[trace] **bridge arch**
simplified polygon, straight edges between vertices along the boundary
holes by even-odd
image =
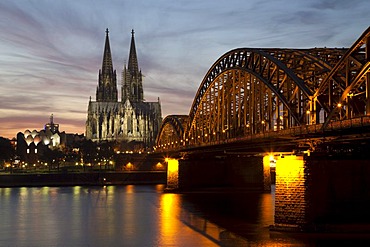
[[[155,148],[159,147],[159,148],[163,149],[170,148],[174,148],[178,147],[183,144],[185,128],[187,125],[189,117],[186,115],[169,115],[168,114],[162,122],[162,123],[156,142],[156,144]]]
[[[190,110],[189,116],[182,116],[187,119],[179,124],[176,115],[169,116],[163,123],[160,135],[157,140],[157,145],[168,145],[179,141],[183,145],[204,145],[220,144],[226,141],[234,141],[239,138],[254,138],[265,132],[273,132],[310,124],[322,124],[323,130],[333,121],[356,118],[357,116],[370,115],[370,26],[350,48],[276,49],[278,48],[240,48],[229,51],[220,57],[211,67],[203,79],[197,92]]]
[[[370,26],[365,31],[340,59],[319,86],[314,95],[315,100],[321,97],[326,97],[325,103],[329,113],[324,124],[324,128],[332,121],[353,118],[357,116],[370,115],[370,32]]]
[[[186,134],[193,143],[209,142],[272,131],[284,129],[309,123],[314,119],[311,112],[313,96],[318,85],[331,70],[333,66],[347,50],[343,49],[333,49],[329,52],[323,49],[273,49],[239,48],[226,53],[214,63],[202,81],[192,105],[189,116],[189,124]],[[318,99],[317,104],[325,106]]]

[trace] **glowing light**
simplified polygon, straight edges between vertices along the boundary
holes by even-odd
[[[338,108],[342,107],[342,105],[343,104],[339,103],[337,105]]]
[[[281,156],[277,159],[275,171],[276,177],[276,191],[279,191],[281,197],[275,201],[275,222],[287,222],[287,219],[292,218],[306,219],[306,208],[308,204],[306,200],[307,188],[307,173],[305,173],[305,162],[303,156],[285,155]]]
[[[269,161],[274,161],[275,160],[274,155],[270,154],[269,159],[271,160]]]
[[[163,165],[159,162],[157,163],[155,168],[158,170],[162,169],[163,167]]]
[[[128,170],[132,170],[134,166],[133,165],[133,164],[129,162],[129,163],[126,164],[126,169]]]
[[[306,114],[310,114],[310,111],[308,110],[307,109]]]
[[[167,159],[167,187],[170,188],[178,188],[178,171],[179,165],[178,160],[174,159]]]
[[[275,158],[273,154],[270,154],[269,157],[269,161],[270,167],[276,167],[276,162]]]
[[[293,183],[295,184],[300,183],[304,180],[297,180],[297,178],[303,178],[303,174],[304,166],[303,157],[301,156],[288,155],[281,158],[277,159],[276,170],[277,179],[278,177],[282,183],[289,184]]]

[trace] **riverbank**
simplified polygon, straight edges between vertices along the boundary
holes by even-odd
[[[0,187],[21,187],[44,186],[85,186],[108,185],[144,184],[166,184],[166,171],[135,171],[113,172],[108,172],[100,171],[98,172],[89,172],[67,173],[31,173],[25,174],[0,174]]]

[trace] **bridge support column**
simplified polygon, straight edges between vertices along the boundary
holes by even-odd
[[[307,217],[307,192],[306,188],[307,180],[307,176],[305,176],[305,165],[303,161],[303,156],[287,155],[281,155],[276,161],[275,203],[275,214],[274,219],[275,223],[275,227],[298,227],[307,223],[308,222]]]
[[[168,158],[166,159],[167,165],[167,189],[171,190],[180,188],[179,187],[179,165],[179,161],[176,159],[172,159]]]
[[[264,165],[264,158],[260,156],[229,155],[221,156],[209,156],[205,157],[199,156],[189,158],[184,160],[179,160],[178,181],[178,189],[189,190],[203,188],[239,188],[243,189],[270,190],[271,188],[271,178],[269,166]]]
[[[368,178],[370,175],[370,167],[367,159],[359,159],[340,157],[331,157],[312,154],[309,156],[302,156],[288,155],[280,156],[276,161],[276,174],[275,207],[274,225],[271,229],[282,230],[310,231],[314,232],[357,231],[359,226],[363,226],[370,227],[370,214],[367,205],[370,205],[370,182]],[[350,227],[356,225],[356,230]]]

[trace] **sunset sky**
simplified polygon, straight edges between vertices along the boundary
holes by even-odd
[[[226,1],[210,0],[152,0],[4,0],[0,0],[0,136],[12,138],[20,131],[36,129],[40,130],[49,120],[50,114],[54,114],[54,121],[60,124],[60,130],[69,133],[84,133],[89,97],[94,101],[98,79],[98,72],[101,67],[105,36],[105,29],[109,28],[110,42],[114,67],[117,71],[117,85],[120,92],[122,68],[128,57],[131,34],[131,29],[135,29],[135,38],[139,64],[144,76],[144,98],[148,101],[156,101],[160,97],[163,117],[172,114],[188,114],[198,88],[207,71],[220,56],[234,48],[247,47],[304,48],[321,47],[350,47],[370,24],[370,0],[230,0]]]

